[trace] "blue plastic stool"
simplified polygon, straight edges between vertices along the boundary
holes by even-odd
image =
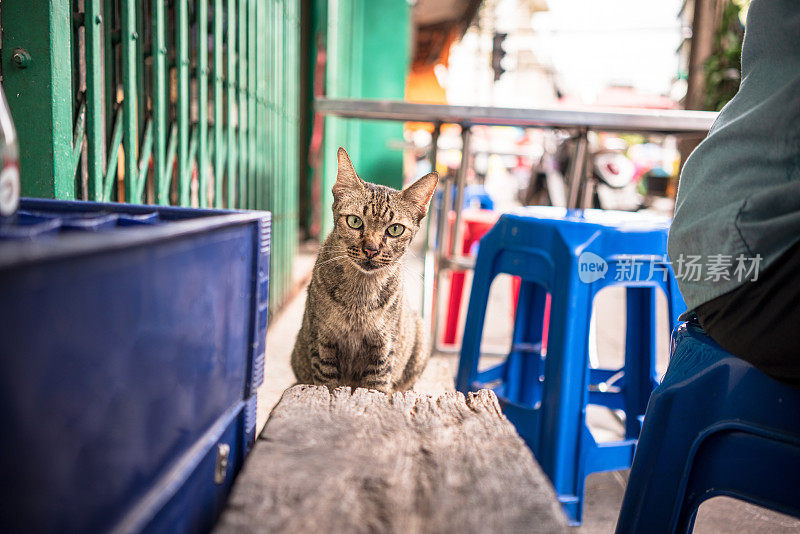
[[[476,203],[480,209],[494,210],[494,201],[488,193],[483,185],[477,184],[470,184],[465,186],[463,200],[463,207],[467,208]],[[442,197],[442,189],[437,189],[434,200],[434,211],[438,212]],[[454,183],[450,188],[451,194],[450,204],[452,207],[455,203],[456,193],[456,187]]]
[[[560,208],[536,206],[505,214],[481,241],[475,268],[457,378],[457,388],[463,392],[490,386],[497,394],[507,417],[513,422],[550,478],[572,524],[581,522],[584,481],[588,473],[628,468],[631,463],[647,401],[658,380],[655,367],[656,345],[656,290],[661,287],[667,297],[671,330],[685,307],[669,265],[665,261],[668,221],[634,213],[591,210],[569,212]],[[625,362],[623,369],[590,369],[588,355],[589,327],[593,300],[598,291],[610,285],[628,285],[626,303],[627,326]],[[522,277],[511,351],[504,363],[478,373],[478,363],[488,297],[492,279],[501,272]],[[597,404],[626,411],[625,439],[618,442],[597,444],[585,423],[586,404]],[[547,354],[540,353],[546,293],[552,296]]]
[[[800,390],[777,382],[744,361],[729,354],[706,335],[697,323],[681,324],[673,334],[670,365],[662,383],[656,390],[649,403],[617,526],[616,533],[660,533],[691,532],[698,507],[704,500],[721,495],[732,496],[800,518]]]
[[[465,185],[462,208],[465,209],[469,208],[476,204],[480,209],[489,210],[494,210],[494,201],[485,189],[484,185],[476,184]],[[433,205],[433,213],[439,213],[443,194],[442,189],[437,189],[434,196]],[[457,190],[454,183],[449,187],[451,195],[450,200],[450,207],[454,206],[456,197]],[[438,248],[438,230],[434,236],[434,244]],[[443,222],[437,218],[437,225]]]

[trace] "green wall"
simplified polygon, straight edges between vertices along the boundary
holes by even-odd
[[[405,0],[328,0],[327,21],[327,60],[326,95],[330,98],[354,98],[403,100],[405,91],[405,82],[410,60],[411,5]],[[330,190],[336,176],[336,149],[343,145],[348,151],[359,174],[365,179],[397,188],[402,187],[402,151],[389,146],[403,143],[403,123],[364,121],[327,117],[325,127],[324,158],[322,181],[322,205],[323,215],[320,239],[324,239],[330,230],[332,196]]]
[[[365,3],[363,17],[364,23],[363,50],[361,61],[361,97],[373,99],[404,99],[405,85],[410,59],[410,3],[404,0],[374,0]],[[360,132],[358,168],[364,177],[397,188],[402,187],[402,151],[386,147],[393,140],[395,145],[403,140],[403,123],[394,122],[362,121],[359,127]]]

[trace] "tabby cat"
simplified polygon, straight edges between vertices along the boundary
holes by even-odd
[[[291,360],[293,370],[299,382],[334,387],[342,385],[375,389],[388,393],[410,389],[427,364],[429,353],[420,316],[408,306],[403,287],[403,257],[419,228],[438,181],[438,173],[432,172],[401,191],[363,181],[357,174],[345,150],[339,147],[337,180],[333,187],[334,228],[322,246],[312,274],[302,325],[296,340]]]

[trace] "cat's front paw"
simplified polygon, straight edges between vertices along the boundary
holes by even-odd
[[[368,389],[376,390],[387,394],[392,392],[391,377],[376,379],[371,378],[367,379],[363,379],[359,385],[361,387]]]

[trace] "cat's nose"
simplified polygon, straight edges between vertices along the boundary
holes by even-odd
[[[362,246],[362,250],[364,253],[368,258],[372,258],[376,255],[377,255],[379,251],[377,247],[373,245],[368,245],[366,244]]]

